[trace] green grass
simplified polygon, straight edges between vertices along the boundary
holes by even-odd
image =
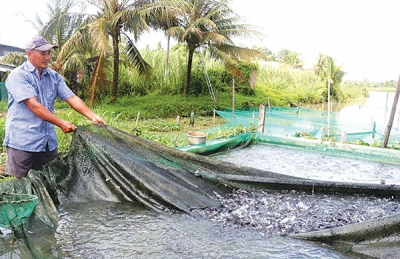
[[[229,92],[219,92],[214,94],[217,96],[217,102],[213,101],[209,93],[196,96],[183,97],[180,95],[159,95],[151,94],[143,96],[124,96],[117,98],[116,103],[110,103],[107,96],[100,105],[92,106],[92,110],[105,119],[109,125],[132,134],[137,134],[169,146],[177,147],[187,144],[186,137],[182,137],[187,131],[192,130],[188,125],[189,115],[192,110],[196,115],[196,123],[193,130],[199,130],[217,125],[223,122],[221,118],[217,116],[217,122],[212,122],[212,117],[214,109],[220,110],[224,108],[232,108],[232,94]],[[261,87],[251,95],[235,94],[235,109],[253,108],[257,108],[262,104],[269,104],[277,106],[286,106],[290,104],[299,102],[299,95],[287,92],[284,90],[279,91],[265,87]],[[57,101],[55,107],[56,115],[65,120],[71,121],[78,126],[90,124],[90,121],[70,108],[68,104],[61,101]],[[66,134],[56,127],[59,143],[59,152],[68,152],[72,138],[72,134]],[[0,141],[3,141],[5,132],[5,117],[0,117]],[[7,113],[7,102],[1,100],[0,105],[0,113]],[[176,123],[177,116],[180,116],[180,122]],[[4,152],[4,148],[0,151]]]
[[[220,124],[225,121],[218,116],[214,120],[212,116],[214,109],[219,110],[226,108],[232,109],[232,92],[219,91],[215,93],[218,102],[214,102],[208,92],[197,96],[183,97],[179,94],[172,95],[164,94],[149,94],[142,96],[127,96],[118,97],[115,103],[109,103],[109,98],[105,97],[100,105],[93,106],[92,110],[102,117],[109,125],[132,134],[135,134],[171,147],[178,147],[188,145],[186,132],[190,130],[203,130]],[[262,104],[270,104],[276,106],[287,106],[294,103],[313,103],[321,100],[305,89],[310,89],[315,92],[315,88],[307,86],[296,72],[286,71],[284,80],[293,80],[293,84],[289,87],[278,89],[272,86],[267,79],[261,80],[257,87],[251,95],[235,94],[235,109],[257,108]],[[76,112],[65,102],[57,101],[55,106],[56,114],[60,118],[70,121],[79,127],[91,123],[88,119]],[[56,126],[56,132],[58,137],[60,153],[68,152],[73,134],[71,133],[65,134]],[[214,133],[208,136],[210,140],[214,138],[228,136],[246,131],[247,130],[239,126],[234,128]],[[5,116],[1,116],[0,121],[0,141],[3,142],[5,134]],[[7,114],[7,101],[0,101],[0,114]],[[189,126],[189,115],[192,110],[196,115],[194,128]],[[4,165],[5,158],[3,145],[0,151],[0,164]],[[352,97],[356,97],[358,91],[349,88]],[[180,122],[175,121],[178,115],[180,118]],[[269,73],[277,73],[270,70]],[[306,78],[311,79],[310,74]]]

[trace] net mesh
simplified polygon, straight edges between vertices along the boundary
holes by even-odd
[[[0,193],[0,226],[6,228],[15,228],[23,224],[26,219],[31,215],[38,201],[38,197],[34,195],[24,194],[18,194]]]
[[[328,112],[324,110],[320,110],[303,107],[267,107],[265,113],[265,121],[263,134],[290,137],[294,137],[300,133],[307,133],[314,138],[320,138],[327,135],[329,129],[329,136],[337,141],[344,141],[349,142],[362,141],[366,143],[370,143],[383,141],[386,125],[379,125],[374,119],[361,121],[352,119],[340,118],[339,112],[330,112],[328,125]],[[226,109],[215,112],[220,116],[228,121],[228,122],[218,128],[228,128],[238,125],[242,125],[249,129],[258,125],[259,109],[254,108],[247,110],[235,110],[232,117],[232,110]],[[389,141],[389,145],[400,147],[400,131],[397,127],[392,127]]]

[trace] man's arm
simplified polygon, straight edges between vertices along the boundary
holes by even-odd
[[[92,121],[92,123],[101,123],[105,125],[107,125],[105,121],[99,116],[92,111],[78,96],[74,96],[67,99],[66,98],[66,102],[75,110]]]
[[[64,133],[76,131],[76,126],[72,123],[61,119],[56,116],[40,103],[38,102],[36,97],[32,97],[23,101],[30,111],[31,111],[37,116],[41,119],[49,122],[59,127]]]

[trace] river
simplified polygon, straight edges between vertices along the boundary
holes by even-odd
[[[363,123],[370,122],[375,122],[381,127],[385,127],[389,119],[393,104],[395,92],[370,92],[370,96],[367,98],[362,98],[350,101],[350,102],[345,104],[341,104],[336,102],[332,102],[332,106],[331,111],[339,114],[338,115],[337,120],[341,123],[345,123],[350,121],[355,122]],[[400,105],[397,103],[395,116],[393,125],[395,128],[399,128],[400,114]],[[327,104],[309,105],[304,106],[306,107],[316,109],[322,109],[327,110]]]

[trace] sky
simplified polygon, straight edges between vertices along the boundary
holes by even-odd
[[[319,54],[328,55],[334,59],[336,65],[341,65],[346,74],[343,80],[352,80],[378,82],[389,80],[398,81],[400,73],[400,16],[397,12],[400,8],[400,1],[394,0],[329,0],[231,0],[230,4],[233,10],[242,18],[245,23],[250,24],[263,34],[262,38],[235,39],[235,43],[242,46],[251,47],[255,46],[267,48],[274,52],[286,49],[297,52],[305,63],[305,67],[312,67],[316,62]],[[2,2],[0,20],[0,44],[10,45],[24,48],[26,41],[37,33],[26,20],[34,20],[37,13],[43,20],[46,20],[47,0],[14,0]],[[165,39],[161,33],[150,33],[143,36],[137,46],[141,48],[146,46],[155,47],[159,42],[164,43]]]

